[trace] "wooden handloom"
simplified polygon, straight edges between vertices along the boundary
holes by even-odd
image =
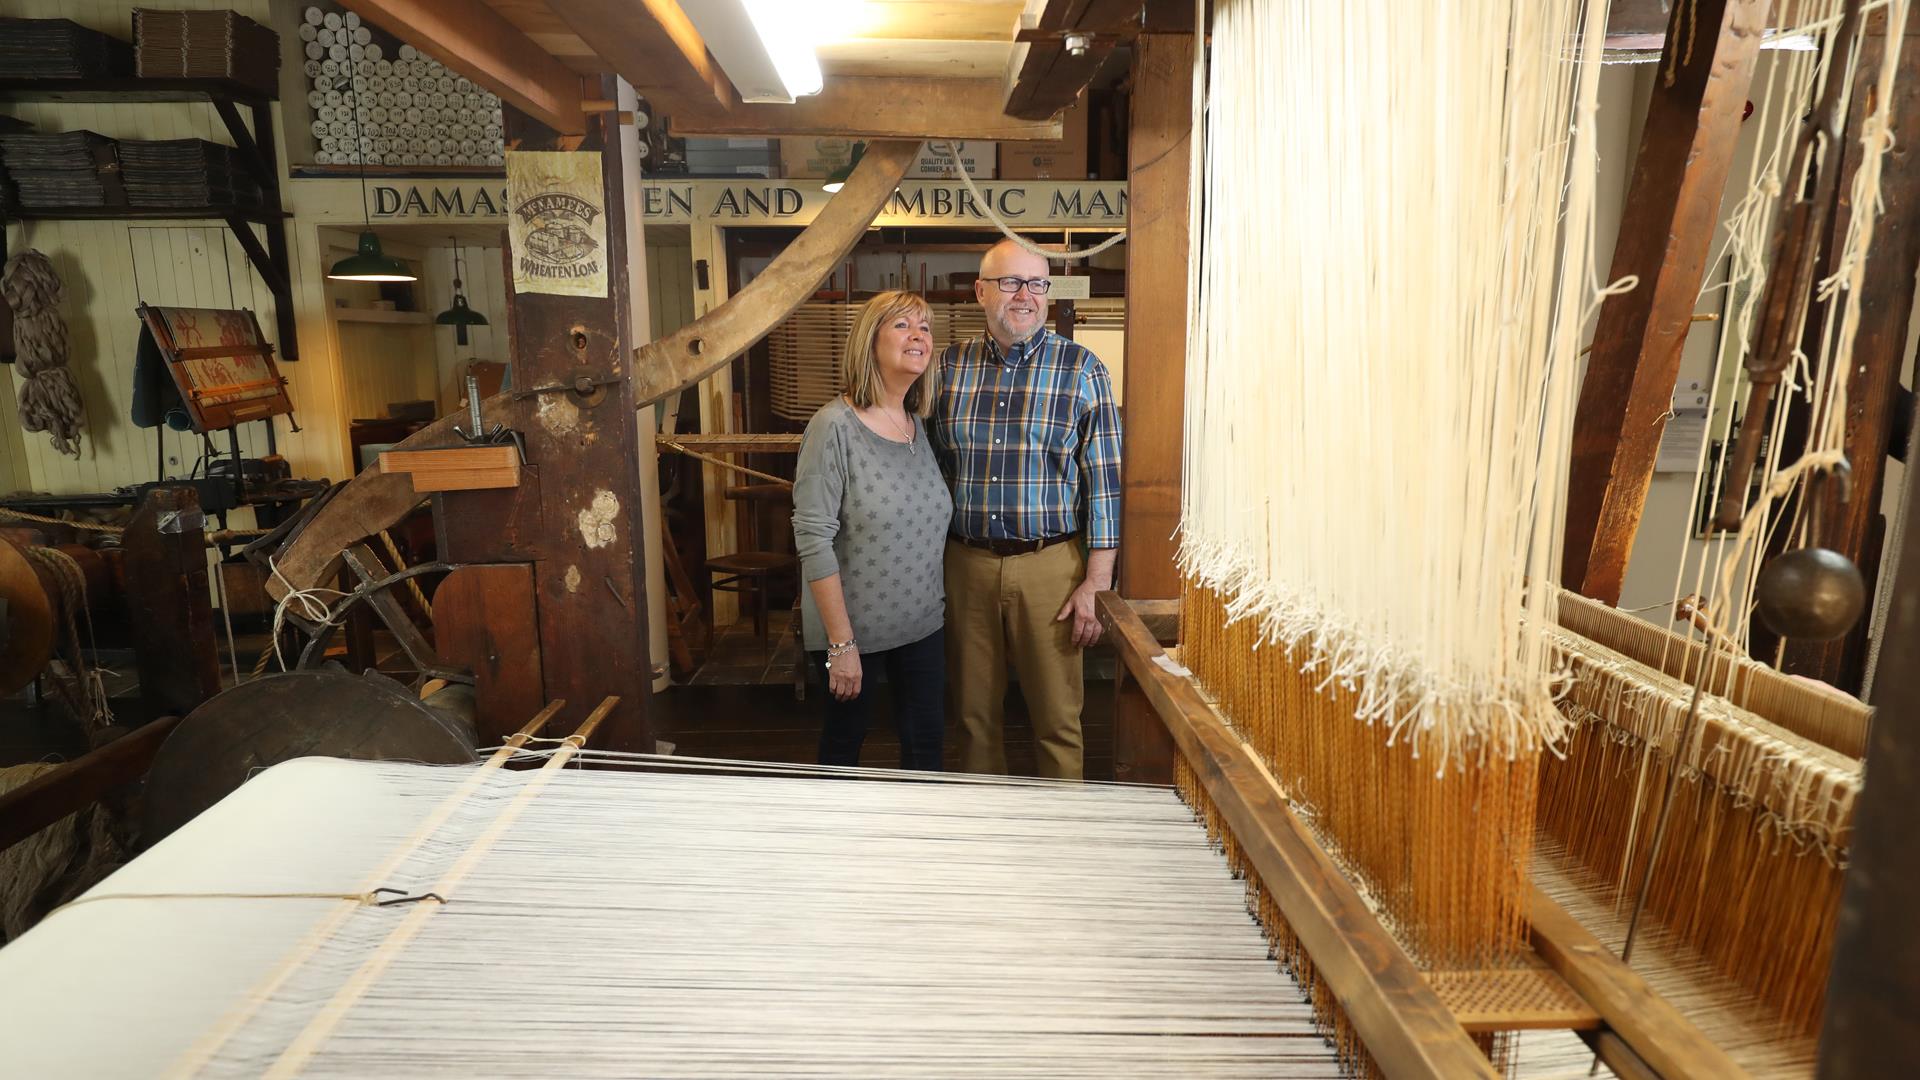
[[[1251,903],[1297,974],[1322,985],[1343,1014],[1332,1027],[1349,1030],[1381,1073],[1390,1076],[1494,1075],[1480,1039],[1492,1032],[1556,1027],[1579,1032],[1619,1076],[1746,1076],[1746,1071],[1542,888],[1532,890],[1530,921],[1533,962],[1517,970],[1424,973],[1416,967],[1295,811],[1278,782],[1198,684],[1153,637],[1134,608],[1114,593],[1100,596],[1100,617],[1124,666],[1172,737],[1182,788],[1247,877]]]

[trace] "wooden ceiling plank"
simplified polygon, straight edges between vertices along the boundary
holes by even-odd
[[[849,36],[849,41],[879,41],[895,39],[946,41],[1010,42],[1025,5],[1021,0],[996,0],[984,3],[954,3],[949,0],[887,0],[866,5],[867,17]]]
[[[676,0],[567,0],[554,6],[562,19],[600,54],[614,72],[619,74],[656,108],[669,113],[685,108],[730,110],[740,102],[736,90],[707,49],[702,38]]]
[[[1074,56],[1057,40],[1022,44],[1010,55],[1003,106],[1008,115],[1018,118],[1037,119],[1052,116],[1075,101],[1116,47],[1111,39],[1094,41]],[[1144,0],[1045,0],[1044,6],[1023,16],[1022,26],[1062,34],[1072,31],[1107,34],[1138,30]]]
[[[344,6],[497,95],[562,134],[579,134],[585,128],[579,75],[537,45],[505,17],[477,0],[343,0]]]
[[[1007,41],[965,41],[930,39],[901,38],[892,40],[850,39],[821,46],[816,51],[824,74],[830,79],[837,76],[908,76],[976,78],[999,78],[1005,69],[1012,44]]]
[[[821,94],[801,99],[792,105],[743,103],[726,113],[717,109],[676,111],[669,114],[670,127],[674,135],[735,136],[745,137],[830,136],[876,139],[950,138],[1013,141],[1059,139],[1062,128],[1058,118],[1026,119],[1010,117],[1003,112],[1003,84],[999,78],[957,79],[895,77],[845,77],[828,80]]]

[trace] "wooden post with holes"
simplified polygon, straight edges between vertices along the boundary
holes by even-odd
[[[1901,373],[1905,363],[1920,246],[1920,169],[1913,160],[1920,138],[1920,8],[1910,8],[1904,34],[1889,35],[1883,18],[1870,19],[1865,26],[1844,147],[1845,156],[1822,274],[1829,273],[1852,210],[1852,182],[1861,159],[1860,127],[1878,106],[1874,91],[1886,47],[1901,48],[1891,107],[1893,146],[1886,152],[1879,195],[1883,209],[1864,268],[1860,296],[1860,320],[1847,377],[1843,446],[1852,470],[1851,497],[1842,502],[1839,484],[1821,484],[1816,488],[1818,532],[1810,542],[1840,552],[1858,563],[1872,593],[1882,560],[1881,543],[1885,525],[1881,507]],[[1850,691],[1859,690],[1864,674],[1869,619],[1864,615],[1852,634],[1830,642],[1787,641],[1781,666],[1787,672],[1823,680]],[[1805,439],[1806,407],[1796,395],[1789,427]],[[1755,631],[1755,650],[1762,650],[1773,638]],[[1780,531],[1779,546],[1799,546]],[[1818,312],[1809,317],[1810,327],[1819,324]]]
[[[436,517],[451,558],[531,563],[541,699],[570,702],[555,727],[570,731],[597,701],[619,698],[593,741],[606,749],[651,753],[654,748],[649,712],[652,679],[645,596],[644,533],[638,465],[639,434],[630,369],[629,273],[645,273],[626,251],[627,185],[639,179],[624,175],[617,120],[612,112],[590,114],[581,136],[563,136],[509,105],[505,110],[506,152],[563,151],[596,156],[602,168],[607,296],[588,297],[515,291],[508,274],[508,324],[512,386],[520,393],[558,387],[538,394],[523,433],[527,465],[517,488],[444,492],[436,498]],[[612,102],[617,96],[609,76],[593,96]]]
[[[1122,454],[1122,511],[1117,588],[1129,599],[1176,599],[1180,594],[1173,537],[1180,515],[1190,183],[1192,80],[1195,39],[1191,33],[1151,33],[1135,39],[1129,156],[1128,310],[1123,378],[1125,430]],[[1118,781],[1171,783],[1173,742],[1136,685],[1122,673],[1116,696],[1114,764]]]
[[[155,487],[144,495],[123,537],[128,622],[134,641],[141,696],[149,719],[170,715],[184,716],[221,690],[221,676],[210,596],[203,513],[194,487]]]
[[[1920,1015],[1913,1006],[1920,997],[1920,924],[1913,916],[1920,903],[1920,862],[1913,843],[1912,793],[1920,783],[1920,731],[1912,722],[1920,710],[1920,667],[1913,659],[1920,651],[1920,587],[1920,530],[1909,527],[1888,562],[1902,586],[1893,592],[1884,627],[1874,688],[1877,719],[1871,728],[1865,760],[1866,782],[1856,805],[1847,875],[1835,930],[1817,1074],[1822,1080],[1864,1077],[1908,1077],[1920,1075]],[[1920,469],[1908,468],[1904,495],[1910,516],[1920,496]]]
[[[1684,346],[1712,242],[1769,6],[1767,0],[1701,0],[1674,5],[1608,278],[1609,282],[1637,275],[1637,288],[1607,297],[1601,309],[1574,423],[1568,495],[1563,583],[1570,589],[1610,604],[1617,603],[1650,484]]]

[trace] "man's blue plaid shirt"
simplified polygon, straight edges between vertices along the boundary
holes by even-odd
[[[1044,328],[1004,353],[989,335],[950,346],[943,352],[939,397],[929,427],[930,440],[954,492],[953,532],[965,538],[1031,540],[1084,530],[1090,548],[1113,548],[1119,543],[1121,426],[1107,369],[1091,351]]]

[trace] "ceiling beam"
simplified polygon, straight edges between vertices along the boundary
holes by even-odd
[[[464,75],[543,124],[562,134],[581,134],[585,129],[580,76],[545,51],[507,20],[479,0],[342,0],[343,5],[448,67]]]
[[[1042,4],[1035,0],[1021,19],[1020,31],[1040,31],[1052,36],[1044,40],[1019,42],[1011,54],[1005,82],[1004,112],[1013,117],[1036,119],[1050,117],[1074,102],[1120,43],[1117,35],[1129,35],[1139,31],[1144,0],[1047,0]],[[1064,35],[1075,32],[1093,35],[1076,56],[1065,47]]]
[[[556,13],[656,110],[670,114],[684,109],[731,110],[740,102],[736,89],[706,48],[705,42],[676,0],[565,0],[552,5]]]
[[[714,109],[683,109],[669,113],[670,128],[676,136],[831,136],[877,139],[947,138],[1016,141],[1058,139],[1062,133],[1058,118],[1024,119],[1007,116],[1002,109],[1001,80],[898,77],[838,77],[828,79],[820,95],[798,99],[794,104],[741,104],[726,112]]]

